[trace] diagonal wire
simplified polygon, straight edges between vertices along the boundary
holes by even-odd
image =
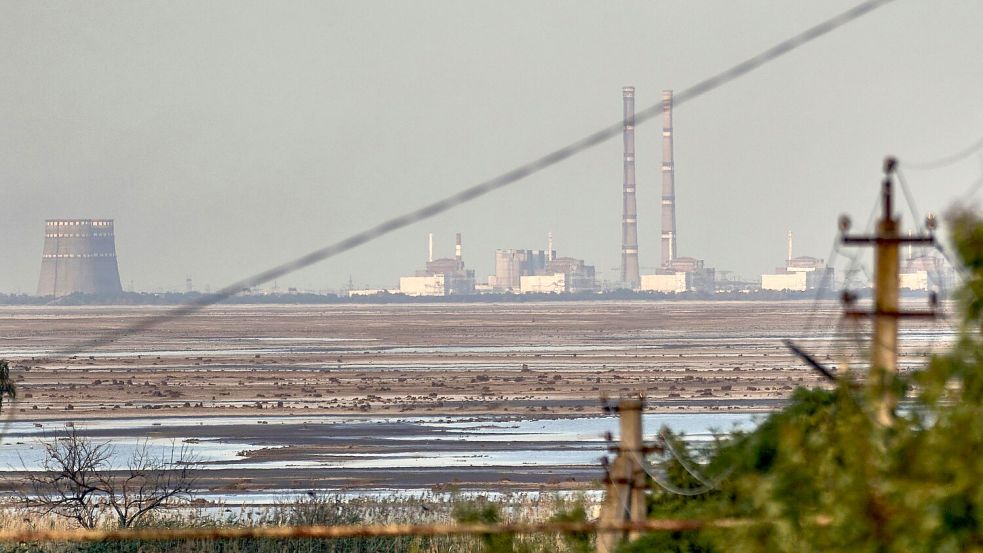
[[[660,487],[672,494],[684,496],[692,496],[701,495],[713,491],[716,487],[705,485],[695,488],[684,488],[677,486],[666,480],[656,473],[659,472],[653,467],[640,454],[632,453],[635,460],[647,475]]]
[[[172,310],[165,314],[144,319],[113,333],[84,342],[80,345],[54,351],[55,355],[70,356],[109,344],[121,338],[154,328],[168,321],[196,313],[206,307],[229,298],[246,289],[268,282],[355,248],[407,226],[428,219],[533,175],[621,134],[623,127],[623,120],[613,124],[541,157],[484,182],[474,185],[448,197],[405,214],[388,220],[298,258],[248,277]],[[894,0],[867,0],[855,6],[686,89],[675,96],[674,104],[683,104],[744,76],[760,67],[889,3]],[[662,114],[662,101],[636,113],[635,124],[641,124]]]
[[[678,451],[669,436],[664,432],[659,433],[660,440],[666,447],[670,454],[675,458],[682,468],[701,484],[712,489],[716,489],[733,468],[732,466],[722,475],[718,477],[716,482],[710,481],[706,478],[682,455]]]
[[[962,197],[964,200],[968,200],[972,198],[983,186],[983,175],[982,175],[974,181],[967,189],[963,194]]]
[[[933,160],[925,162],[904,162],[905,167],[915,170],[932,170],[948,166],[956,163],[967,157],[973,153],[983,148],[983,136],[965,148],[955,153]]]
[[[907,204],[913,218],[913,226],[915,230],[920,232],[924,226],[912,194],[903,173],[900,169],[895,169],[895,175],[897,176]]]
[[[815,297],[809,314],[801,334],[804,339],[808,339],[814,330],[818,330],[817,322],[819,309],[821,301],[825,299],[827,291],[832,292],[835,284],[833,276],[835,272],[835,263],[838,252],[838,243],[839,237],[836,237],[831,247],[830,251],[826,259],[827,261],[826,266],[834,269],[831,271],[826,271],[822,278]]]

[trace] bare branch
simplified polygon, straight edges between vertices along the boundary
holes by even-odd
[[[66,436],[42,443],[44,454],[40,471],[26,471],[27,492],[22,493],[21,497],[27,507],[42,514],[52,514],[74,520],[84,528],[96,528],[104,511],[111,511],[119,527],[128,527],[152,512],[168,505],[191,499],[194,490],[195,470],[201,463],[185,445],[180,447],[172,443],[170,450],[161,455],[155,455],[148,441],[143,442],[136,450],[124,470],[113,470],[110,461],[116,450],[108,443],[97,443],[82,435],[74,428],[67,428]]]

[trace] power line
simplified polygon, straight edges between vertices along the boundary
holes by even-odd
[[[912,194],[903,173],[900,168],[895,170],[895,173],[901,186],[905,199],[913,219],[913,225],[916,230],[920,231],[924,227],[924,222],[920,217],[919,213]]]
[[[231,284],[214,293],[205,295],[162,315],[146,318],[120,330],[75,346],[54,351],[54,355],[69,356],[107,345],[123,337],[140,333],[172,320],[196,313],[208,306],[220,302],[245,290],[281,277],[358,247],[385,235],[440,214],[533,175],[621,134],[623,129],[623,120],[615,123],[519,167],[438,201],[400,216],[390,219],[335,243]],[[687,102],[748,74],[758,68],[834,30],[863,16],[894,0],[867,0],[854,7],[820,23],[684,90],[675,96],[675,105]],[[663,105],[661,101],[635,114],[636,126],[662,114]]]
[[[955,153],[933,160],[925,162],[903,162],[904,167],[915,170],[932,170],[952,165],[960,161],[975,152],[983,148],[983,136],[969,146]]]

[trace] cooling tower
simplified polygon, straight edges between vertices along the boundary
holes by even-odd
[[[46,220],[45,238],[38,289],[38,296],[64,296],[76,293],[100,295],[115,295],[122,292],[116,257],[113,220],[72,219]]]

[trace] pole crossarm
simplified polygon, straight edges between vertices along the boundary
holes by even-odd
[[[918,311],[879,310],[868,310],[844,309],[843,316],[849,318],[871,318],[880,317],[903,318],[911,318],[934,319],[942,318],[941,314],[935,311],[922,310]]]
[[[845,236],[841,237],[841,243],[845,245],[871,245],[894,244],[906,244],[934,246],[936,243],[934,235],[903,237],[892,237],[862,236]]]
[[[841,244],[856,246],[873,246],[875,266],[873,284],[873,307],[869,311],[850,306],[856,297],[849,293],[843,295],[844,306],[843,317],[852,319],[866,318],[871,320],[873,329],[870,351],[870,372],[868,376],[868,384],[877,396],[876,420],[884,427],[892,426],[899,397],[893,382],[898,373],[898,329],[900,320],[913,318],[928,319],[941,318],[936,311],[936,301],[934,293],[930,294],[931,310],[908,311],[900,309],[900,263],[899,246],[903,244],[938,246],[933,233],[937,226],[934,216],[929,216],[926,222],[927,234],[903,237],[900,232],[900,216],[896,217],[893,211],[894,201],[893,178],[897,165],[897,160],[891,156],[884,160],[884,176],[881,186],[881,215],[877,221],[875,235],[846,235],[850,227],[849,217],[844,216],[840,218]]]

